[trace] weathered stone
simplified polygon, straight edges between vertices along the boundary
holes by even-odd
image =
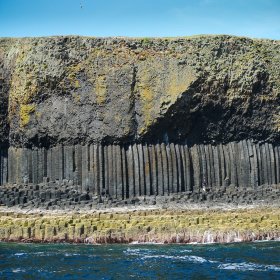
[[[107,207],[126,199],[135,204],[143,203],[141,196],[152,195],[161,196],[182,193],[183,198],[201,201],[213,199],[240,200],[250,204],[259,194],[244,190],[261,186],[261,191],[273,200],[278,195],[268,189],[279,183],[279,139],[279,91],[279,42],[226,36],[200,36],[195,38],[153,39],[144,44],[142,39],[112,38],[88,38],[67,36],[48,38],[0,39],[0,73],[4,73],[0,81],[1,92],[0,125],[0,185],[18,184],[14,189],[6,189],[1,197],[2,203],[10,206],[16,204],[42,205],[52,199],[49,207],[61,206],[69,200],[87,206],[82,194],[86,192],[99,196],[101,202]],[[213,190],[214,186],[218,188],[225,185],[227,194]],[[24,193],[19,193],[19,184],[23,184]],[[239,196],[231,190],[238,186]],[[43,182],[42,186],[38,189],[36,184]],[[65,184],[70,187],[66,193]]]

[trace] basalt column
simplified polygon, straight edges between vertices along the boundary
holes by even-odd
[[[122,199],[150,195],[167,195],[171,193],[183,193],[189,191],[199,192],[216,188],[233,186],[244,189],[260,186],[272,186],[280,183],[280,158],[279,147],[268,144],[261,144],[250,141],[243,141],[229,143],[225,145],[195,145],[191,146],[171,143],[149,144],[135,144],[123,146],[94,144],[86,146],[79,145],[73,146],[65,146],[59,145],[48,149],[44,148],[31,149],[10,147],[8,151],[3,148],[0,153],[0,181],[1,185],[8,183],[26,184],[31,183],[42,183],[45,176],[52,181],[59,181],[66,180],[82,187],[83,191],[98,195],[107,196],[117,199]]]

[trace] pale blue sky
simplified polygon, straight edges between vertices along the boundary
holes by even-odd
[[[198,34],[228,34],[262,38],[280,39],[280,0],[0,0],[0,37],[13,37],[59,35],[113,36],[147,37],[162,36],[184,36]]]

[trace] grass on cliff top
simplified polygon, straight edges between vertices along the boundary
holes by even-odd
[[[78,35],[74,35],[68,34],[70,35],[57,35],[47,36],[25,37],[0,37],[0,45],[5,41],[9,40],[34,39],[55,38],[53,39],[60,38],[78,38],[99,39],[112,39],[117,38],[115,39],[136,40],[167,40],[188,39],[194,39],[213,38],[217,39],[222,38],[247,39],[261,41],[280,41],[280,40],[271,39],[267,38],[257,38],[245,36],[226,34],[200,34],[181,36],[175,36],[159,37],[147,36],[143,37],[125,36],[92,36]]]

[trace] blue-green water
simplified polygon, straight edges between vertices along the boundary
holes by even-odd
[[[85,245],[55,244],[32,244],[0,243],[0,279],[126,279],[280,279],[280,242],[260,242],[258,243],[247,243],[219,245],[215,244],[201,245],[103,245],[99,246]]]

